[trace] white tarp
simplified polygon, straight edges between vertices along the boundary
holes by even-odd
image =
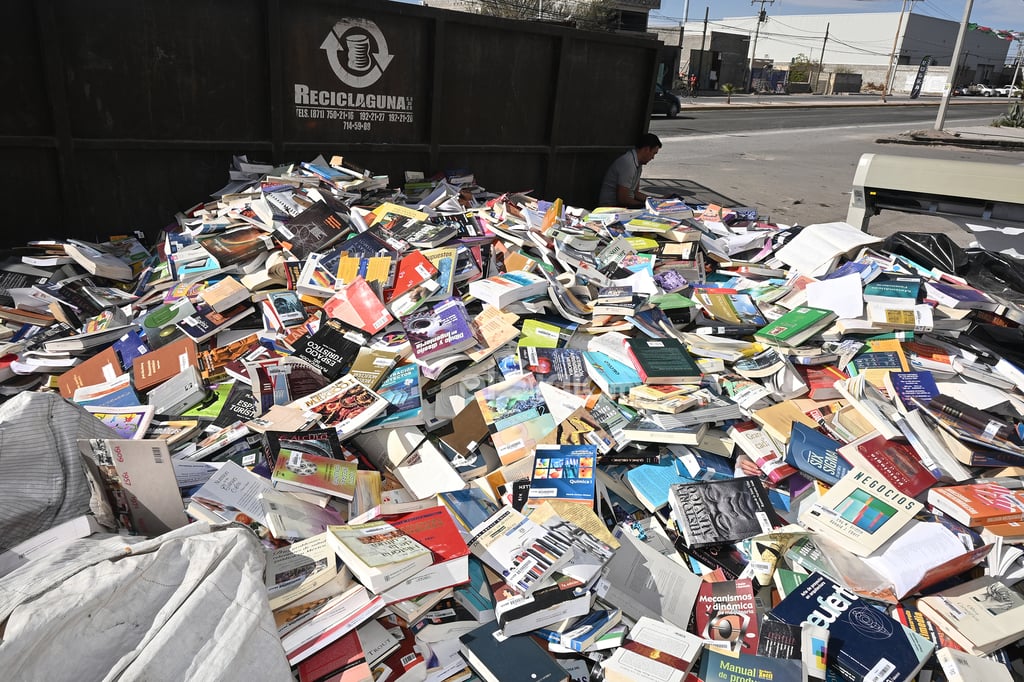
[[[7,619],[0,646],[0,675],[7,680],[292,680],[275,626],[263,582],[264,554],[258,541],[249,531],[235,526],[213,531],[207,524],[195,523],[151,540],[106,536],[87,537],[52,555],[30,563],[0,581],[0,625]]]

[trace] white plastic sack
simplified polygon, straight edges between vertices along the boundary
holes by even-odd
[[[6,680],[292,680],[270,610],[263,581],[264,554],[258,540],[247,530],[235,527],[212,531],[207,524],[193,524],[148,541],[112,536],[86,538],[55,554],[29,564],[0,581],[0,623],[7,618],[0,651],[0,667]]]

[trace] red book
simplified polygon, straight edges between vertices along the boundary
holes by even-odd
[[[373,682],[373,674],[365,658],[363,650],[356,631],[352,631],[300,663],[298,669],[300,682]]]
[[[366,281],[361,277],[357,277],[324,303],[323,310],[330,316],[371,334],[375,334],[385,328],[394,319]]]
[[[403,257],[398,264],[394,288],[388,292],[386,297],[389,301],[430,279],[437,276],[438,270],[421,252],[416,251]]]
[[[381,517],[386,521],[429,549],[433,555],[433,564],[402,582],[388,588],[382,595],[389,604],[452,586],[464,584],[469,581],[468,562],[469,550],[449,512],[442,505],[398,515]]]
[[[402,637],[398,648],[377,665],[376,669],[381,676],[377,678],[376,682],[405,682],[413,680],[423,680],[426,673],[426,660],[415,644],[415,638],[411,631],[405,628],[401,628]]]
[[[931,506],[963,524],[970,526],[981,526],[1006,522],[1024,520],[1024,489],[1011,489],[994,482],[935,487],[928,491],[927,501]]]
[[[901,492],[912,497],[916,497],[934,485],[938,481],[922,464],[915,451],[908,445],[897,441],[889,440],[874,432],[837,449],[838,453],[852,465],[876,472]]]
[[[835,366],[829,365],[816,366],[802,365],[793,365],[809,388],[808,398],[815,400],[834,400],[842,397],[839,391],[834,388],[834,382],[850,378]]]
[[[703,582],[700,587],[695,607],[696,633],[701,638],[719,648],[735,653],[756,654],[758,646],[759,619],[754,598],[753,586],[750,579],[740,579],[735,581]]]

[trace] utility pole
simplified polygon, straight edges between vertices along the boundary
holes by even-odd
[[[702,77],[703,60],[707,31],[709,12],[709,7],[706,6],[705,16],[704,18],[702,39],[697,71],[698,81],[698,91],[700,88],[700,80]]]
[[[673,79],[673,87],[676,80],[683,77],[682,73],[683,61],[683,42],[684,22],[680,21],[679,24],[678,41],[677,45],[678,51],[678,67],[676,70],[676,75]],[[686,67],[689,68],[688,62]]]
[[[884,103],[888,94],[890,94],[891,82],[895,75],[894,64],[896,60],[897,46],[900,41],[900,35],[902,30],[904,15],[906,10],[907,0],[903,0],[900,15],[891,53],[884,84],[883,85],[882,100]]]
[[[954,47],[949,73],[940,103],[936,119],[934,126],[934,130],[940,131],[943,129],[946,112],[951,95],[953,83],[959,62],[962,47],[974,0],[967,0],[964,13]]]
[[[775,0],[751,0],[752,5],[759,3],[761,7],[758,14],[758,19],[756,23],[755,33],[751,51],[751,55],[749,69],[749,78],[748,91],[753,93],[753,67],[756,54],[756,47],[759,34],[760,24],[766,21],[767,17],[766,12],[764,8],[765,4],[773,4]]]
[[[816,85],[823,69],[823,61],[827,42],[829,35],[830,23],[826,23],[826,29],[822,46],[818,69],[814,79],[811,85],[811,94],[813,95],[816,89]]]
[[[1016,85],[1018,78],[1022,71],[1022,62],[1024,62],[1024,32],[1017,33],[1018,50],[1016,60],[1016,66],[1013,77],[1011,80],[1010,86],[1012,87]]]

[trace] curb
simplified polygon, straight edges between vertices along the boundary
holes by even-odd
[[[952,134],[943,135],[937,132],[933,135],[917,135],[910,133],[892,137],[875,139],[875,143],[886,144],[896,144],[934,146],[955,146],[967,148],[994,148],[1016,150],[1024,150],[1024,141],[1000,139],[993,139],[965,138]]]
[[[729,104],[701,104],[683,103],[679,112],[702,110],[760,109],[769,108],[778,109],[813,108],[848,108],[871,107],[937,107],[941,103],[937,101],[913,102],[889,102],[874,101],[870,102],[822,102],[786,103],[780,102],[748,103],[744,102]],[[950,101],[950,106],[954,106],[974,104],[989,104],[989,102],[980,102],[972,101],[954,102]]]

